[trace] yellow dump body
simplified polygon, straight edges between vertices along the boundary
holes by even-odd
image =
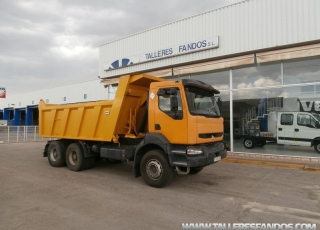
[[[83,140],[117,142],[119,137],[124,137],[139,138],[139,131],[142,127],[144,115],[146,111],[146,106],[147,94],[151,82],[164,81],[163,79],[143,74],[131,76],[124,76],[120,78],[118,88],[114,100],[59,105],[57,104],[47,104],[41,100],[39,104],[39,134],[41,137]]]

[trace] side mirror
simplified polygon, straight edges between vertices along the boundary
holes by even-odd
[[[217,101],[217,104],[221,115],[222,107],[222,101],[221,97],[216,97]]]
[[[320,124],[319,121],[316,121],[315,126],[316,128],[320,128]]]
[[[162,96],[166,94],[166,91],[164,89],[160,89],[157,93],[158,96]]]
[[[176,95],[172,95],[171,97],[170,95],[170,107],[171,111],[176,112],[178,111],[178,100]]]
[[[175,88],[170,88],[170,95],[177,95],[177,89]]]

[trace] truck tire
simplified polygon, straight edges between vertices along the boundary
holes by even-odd
[[[52,142],[51,142],[48,148],[47,154],[48,156],[48,160],[51,166],[54,167],[61,167],[66,165],[65,155],[66,153],[66,149],[65,144],[61,141],[54,141]]]
[[[256,145],[256,141],[252,138],[245,138],[243,142],[244,147],[248,149],[253,149]]]
[[[266,142],[266,140],[258,140],[257,142],[256,140],[256,145],[257,147],[261,147],[265,146]]]
[[[315,142],[314,147],[315,151],[318,153],[320,153],[320,142]]]
[[[94,164],[95,162],[95,158],[93,157],[89,158],[85,158],[84,155],[82,147],[79,143],[73,143],[69,145],[66,151],[66,161],[68,168],[72,171],[79,171],[91,168]]]
[[[170,166],[167,158],[161,150],[152,150],[148,152],[142,157],[140,168],[140,171],[142,176],[144,180],[149,186],[159,188],[163,187],[170,183],[171,179],[172,181],[174,171],[173,170]]]

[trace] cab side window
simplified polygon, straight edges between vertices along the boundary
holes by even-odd
[[[293,125],[293,114],[282,114],[281,117],[280,124],[283,125]]]
[[[159,109],[166,114],[172,118],[177,120],[181,120],[183,117],[182,103],[181,99],[181,95],[179,89],[177,89],[177,96],[176,94],[178,101],[178,111],[171,111],[170,101],[170,97],[172,97],[175,95],[170,95],[170,88],[164,88],[159,90],[158,92],[165,92],[164,94],[160,96],[159,94],[158,99],[158,101]]]
[[[315,127],[316,125],[316,120],[312,117],[309,115],[303,114],[299,114],[297,117],[297,124],[300,126]]]

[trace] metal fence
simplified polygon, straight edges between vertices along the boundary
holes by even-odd
[[[48,140],[48,138],[45,138],[39,137],[39,127],[37,126],[0,126],[0,142],[22,142],[35,141],[39,141]]]

